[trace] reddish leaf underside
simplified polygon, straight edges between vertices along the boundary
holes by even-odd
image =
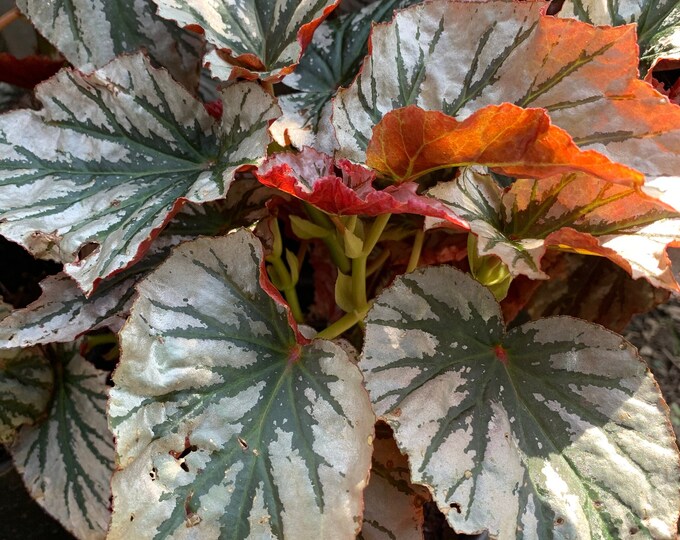
[[[8,53],[0,53],[0,81],[24,88],[32,89],[39,83],[49,78],[58,72],[64,65],[64,59],[55,60],[46,56],[34,55],[19,59]]]
[[[507,103],[497,106],[487,106],[461,121],[438,111],[426,111],[414,105],[388,112],[375,127],[367,149],[367,164],[381,173],[386,174],[401,182],[415,179],[431,171],[444,168],[477,164],[490,167],[506,175],[539,178],[574,171],[584,172],[607,181],[628,185],[641,185],[645,179],[642,174],[628,167],[615,163],[600,153],[590,150],[580,150],[566,131],[552,124],[546,111],[541,109],[526,109]]]
[[[366,168],[343,159],[334,163],[332,158],[311,148],[307,148],[295,155],[287,153],[274,155],[259,168],[256,174],[262,183],[292,195],[330,214],[375,216],[388,213],[409,213],[440,218],[453,225],[467,229],[467,224],[436,199],[416,194],[417,184],[408,182],[397,185],[390,186],[384,190],[377,190],[372,184],[375,179],[375,174]],[[335,173],[334,165],[340,170],[341,177]]]

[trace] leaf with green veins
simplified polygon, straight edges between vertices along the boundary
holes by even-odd
[[[49,362],[38,348],[24,349],[16,349],[0,351],[0,444],[8,444],[15,438],[17,431],[21,426],[35,422],[43,416],[49,403],[53,386],[53,373]],[[0,322],[12,314],[12,306],[3,302],[0,297]]]
[[[278,80],[292,71],[300,56],[311,40],[315,29],[336,6],[339,0],[310,0],[303,2],[295,0],[219,0],[211,2],[196,2],[188,0],[153,0],[158,6],[158,12],[161,17],[175,21],[179,26],[198,25],[204,30],[206,41],[216,47],[204,58],[214,77],[225,81],[236,77],[255,78],[270,81]]]
[[[677,177],[680,164],[680,111],[647,84],[637,79],[637,46],[634,26],[595,28],[575,20],[541,16],[542,2],[458,2],[436,0],[401,11],[390,24],[376,26],[371,37],[372,50],[360,73],[349,88],[338,93],[333,104],[333,123],[340,147],[339,155],[362,162],[374,127],[388,111],[415,104],[423,109],[441,111],[450,116],[466,118],[483,107],[509,102],[521,106],[547,109],[553,123],[567,131],[578,145],[595,150],[650,177],[666,176]]]
[[[49,362],[36,347],[28,349],[14,349],[0,351],[0,444],[8,444],[13,440],[18,429],[23,425],[33,423],[40,419],[45,413],[52,393],[53,381],[53,373]]]
[[[641,66],[644,71],[660,58],[680,54],[680,40],[673,41],[668,39],[677,29],[680,22],[680,2],[676,0],[618,0],[614,2],[603,0],[567,0],[559,12],[559,17],[573,17],[594,25],[609,25],[616,26],[632,23],[637,23],[638,43],[640,47]]]
[[[525,275],[533,279],[546,279],[547,275],[541,270],[541,259],[548,248],[606,257],[623,268],[635,279],[643,277],[656,287],[678,290],[665,250],[680,234],[680,219],[677,211],[635,189],[602,181],[584,174],[559,175],[538,180],[518,179],[507,190],[502,190],[491,176],[468,167],[455,181],[438,184],[427,193],[449,206],[450,210],[469,222],[472,232],[478,236],[479,255],[496,255],[507,265],[513,276]]]
[[[314,135],[326,128],[322,123],[325,112],[339,87],[349,85],[359,70],[364,57],[368,51],[368,40],[373,23],[389,21],[393,17],[394,11],[420,2],[420,0],[387,0],[369,4],[358,11],[325,21],[318,27],[310,44],[305,51],[294,71],[283,80],[284,84],[298,92],[280,96],[279,99],[284,115],[273,124],[272,130],[279,142],[284,145],[287,136],[298,149],[309,145],[321,150]]]
[[[65,269],[86,293],[91,293],[100,280],[120,271],[140,258],[155,235],[186,201],[205,202],[224,197],[238,169],[261,162],[268,143],[267,125],[279,111],[272,98],[254,83],[235,84],[223,90],[224,112],[220,122],[211,118],[202,105],[171,79],[166,71],[153,69],[143,55],[121,57],[90,76],[66,69],[38,87],[37,94],[44,107],[41,111],[18,110],[0,116],[0,154],[4,170],[0,184],[0,233],[28,248],[35,255],[65,262]],[[93,253],[81,258],[82,247],[96,247]]]
[[[202,239],[181,245],[166,262],[138,287],[140,296],[121,335],[122,360],[115,373],[108,418],[116,439],[120,470],[113,478],[114,514],[109,538],[149,537],[162,538],[187,530],[201,538],[312,537],[354,538],[360,523],[363,490],[368,476],[374,419],[359,371],[346,349],[328,341],[298,342],[287,311],[262,271],[263,257],[260,242],[248,231],[239,231],[222,238]]]
[[[398,445],[408,454],[414,481],[428,486],[452,527],[468,535],[485,529],[498,538],[627,538],[636,533],[645,538],[674,538],[680,505],[680,462],[666,407],[656,383],[631,344],[599,326],[566,317],[546,319],[505,331],[500,308],[489,291],[470,277],[450,267],[436,267],[403,276],[377,298],[367,318],[365,346],[360,363],[376,413],[393,427]]]
[[[282,194],[261,184],[250,172],[236,174],[234,180],[230,185],[225,198],[216,200],[206,203],[188,203],[183,206],[180,212],[173,217],[161,234],[163,236],[195,237],[201,235],[218,236],[240,227],[248,227],[268,215],[266,204],[273,195],[282,196]]]
[[[110,480],[114,467],[113,441],[106,424],[107,373],[96,369],[78,353],[79,342],[55,346],[53,350],[56,373],[51,407],[44,422],[21,430],[19,436],[9,450],[28,490],[43,508],[79,539],[105,539],[110,517],[109,501],[110,493]]]
[[[63,273],[48,277],[40,283],[42,293],[40,297],[25,308],[15,310],[0,322],[0,349],[19,347],[31,347],[39,344],[72,342],[86,332],[103,328],[108,328],[115,332],[119,331],[128,315],[135,293],[135,285],[166,258],[171,248],[185,238],[168,235],[164,233],[153,244],[144,257],[133,266],[103,282],[90,297],[86,297],[71,278]]]
[[[60,51],[72,65],[84,71],[90,71],[102,67],[123,53],[132,53],[142,49],[147,50],[153,60],[168,69],[175,79],[191,91],[197,86],[201,59],[204,47],[204,40],[200,35],[180,28],[156,15],[156,7],[151,0],[55,0],[48,2],[41,0],[17,0],[17,6],[30,20],[40,33]]]

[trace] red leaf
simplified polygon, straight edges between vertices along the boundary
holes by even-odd
[[[333,159],[329,156],[306,147],[300,154],[283,153],[272,156],[259,169],[256,174],[262,183],[290,194],[328,213],[342,215],[352,215],[375,216],[388,213],[408,213],[436,217],[467,230],[467,223],[459,218],[444,205],[435,199],[417,194],[418,185],[410,182],[390,186],[384,190],[376,190],[372,184],[375,179],[375,173],[365,167],[343,160],[337,162],[341,177],[336,174]]]
[[[476,112],[462,122],[437,111],[426,111],[416,106],[409,106],[389,112],[375,127],[367,151],[367,165],[401,182],[411,180],[434,170],[456,166],[484,165],[510,176],[538,178],[575,171],[585,172],[603,180],[628,185],[641,185],[645,177],[635,170],[613,162],[598,152],[580,150],[565,130],[551,124],[548,114],[542,109],[526,109],[507,103],[498,106],[488,106]]]
[[[4,52],[0,54],[0,81],[25,88],[31,89],[39,83],[49,78],[59,71],[65,64],[64,59],[54,60],[45,56],[34,55],[19,59],[12,55]]]

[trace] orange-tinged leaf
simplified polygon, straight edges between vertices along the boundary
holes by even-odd
[[[434,170],[456,166],[483,165],[493,168],[506,175],[539,178],[575,171],[584,172],[606,181],[629,185],[641,185],[645,176],[631,168],[615,163],[598,152],[580,150],[565,130],[551,124],[548,114],[543,109],[526,109],[506,103],[498,106],[487,106],[461,121],[437,111],[426,111],[416,106],[409,106],[387,113],[374,129],[367,150],[367,164],[382,173],[387,174],[398,181],[409,181]]]
[[[604,257],[617,264],[635,278],[645,277],[653,286],[675,291],[680,290],[673,276],[665,250],[680,234],[680,214],[676,209],[633,188],[607,182],[582,173],[555,176],[538,180],[518,179],[504,192],[490,176],[468,168],[455,181],[441,184],[430,190],[428,194],[439,199],[470,224],[471,231],[478,236],[479,255],[496,255],[507,264],[513,276],[525,275],[533,279],[547,279],[540,263],[548,248]]]
[[[680,109],[638,78],[638,49],[635,25],[615,27],[595,27],[573,20],[558,19],[540,14],[543,2],[459,2],[433,0],[398,13],[391,24],[375,26],[371,39],[372,50],[360,73],[350,87],[339,92],[333,107],[333,124],[338,141],[338,155],[363,162],[372,127],[389,111],[409,105],[416,105],[427,110],[438,110],[462,120],[486,106],[508,102],[519,106],[545,108],[554,124],[566,130],[578,146],[598,151],[615,161],[634,168],[650,179],[663,176],[677,177],[680,169]]]

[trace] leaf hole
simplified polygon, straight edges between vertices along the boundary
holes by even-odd
[[[555,524],[558,525],[562,525],[564,522],[564,518],[560,517],[559,517],[555,520]]]
[[[248,447],[249,447],[247,443],[243,438],[239,437],[238,436],[238,440],[239,444],[244,451],[248,449]]]
[[[133,514],[131,515],[130,516],[130,522],[134,521],[134,514]]]
[[[154,481],[157,479],[157,475],[158,471],[156,467],[153,467],[149,475],[152,481]]]
[[[460,504],[456,502],[450,503],[450,508],[455,509],[458,514],[460,514],[462,513],[462,509]]]
[[[596,501],[595,500],[594,505],[596,509],[601,509],[603,507],[603,503],[600,501]]]
[[[634,535],[638,533],[639,531],[640,530],[636,527],[632,527],[629,529],[629,533],[632,535]]]
[[[189,472],[189,468],[187,464],[186,465],[186,461],[182,460],[180,464],[180,468],[186,472]]]
[[[77,261],[81,261],[85,259],[91,255],[100,248],[100,244],[95,242],[87,242],[82,246],[78,252]]]

